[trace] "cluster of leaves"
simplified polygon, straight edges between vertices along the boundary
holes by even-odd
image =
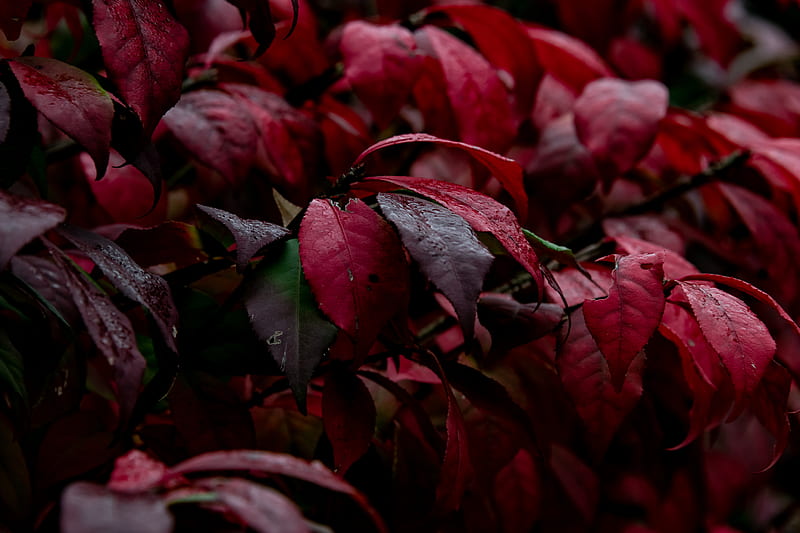
[[[593,531],[626,533],[788,531],[800,522],[795,443],[790,432],[800,370],[800,273],[795,258],[800,256],[800,84],[795,82],[800,46],[780,27],[800,18],[798,2],[645,0],[466,3],[377,1],[368,9],[352,2],[280,0],[25,0],[0,3],[0,8],[0,262],[0,529],[86,531],[254,530],[264,532],[343,531]]]

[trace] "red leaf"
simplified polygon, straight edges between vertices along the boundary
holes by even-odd
[[[61,498],[61,509],[60,528],[65,533],[84,533],[92,531],[112,531],[122,533],[172,533],[174,520],[167,508],[166,502],[156,495],[136,495],[117,493],[102,486],[84,482],[70,484],[64,491]]]
[[[552,444],[550,459],[550,466],[555,477],[583,518],[589,524],[596,511],[599,498],[599,479],[595,473],[569,449],[558,444]]]
[[[202,487],[214,491],[218,501],[223,504],[225,508],[252,529],[260,533],[309,533],[310,531],[299,508],[288,498],[274,489],[243,479],[212,478],[200,480],[196,483]]]
[[[539,62],[543,65],[546,71],[564,83],[578,94],[587,83],[601,77],[612,77],[613,73],[594,50],[578,39],[557,31],[539,27],[529,27],[527,31],[534,44]]]
[[[380,26],[361,21],[353,21],[344,26],[339,47],[343,57],[344,69],[344,77],[358,97],[369,110],[379,128],[385,129],[397,115],[401,107],[407,102],[420,71],[421,60],[416,51],[416,45],[413,35],[408,29],[396,24]]]
[[[384,176],[366,179],[365,184],[372,182],[387,182],[413,191],[440,203],[466,220],[477,231],[482,231],[492,233],[515,260],[533,276],[540,288],[543,287],[543,277],[539,267],[539,260],[528,242],[512,212],[508,208],[491,198],[469,188],[447,182],[437,180],[399,176]]]
[[[11,258],[26,244],[64,221],[66,217],[66,211],[59,206],[35,199],[17,197],[0,190],[0,271],[4,269]]]
[[[502,528],[502,533],[517,533],[525,531],[531,531],[538,517],[542,489],[538,467],[529,453],[524,450],[519,450],[516,455],[507,465],[497,472],[493,485],[493,495]]]
[[[14,0],[0,3],[0,29],[4,32],[6,37],[9,41],[13,41],[19,38],[22,25],[32,4],[32,0]]]
[[[617,250],[629,255],[649,253],[663,253],[664,257],[664,263],[663,267],[665,279],[677,279],[689,275],[699,273],[698,269],[682,256],[675,252],[653,243],[633,237],[617,234],[612,236],[617,245]]]
[[[397,228],[403,243],[424,274],[451,301],[461,323],[466,339],[473,339],[477,302],[484,280],[494,258],[479,241],[465,220],[448,209],[428,201],[405,195],[380,193],[378,199],[381,210],[389,221]]]
[[[628,368],[647,343],[660,323],[665,303],[662,285],[664,255],[661,253],[617,257],[615,269],[612,273],[613,282],[607,298],[585,301],[583,308],[587,326],[608,363],[612,383],[617,391],[622,388]]]
[[[215,221],[225,226],[236,242],[237,271],[243,272],[249,262],[262,248],[279,239],[286,236],[290,233],[286,228],[267,222],[258,220],[242,219],[235,215],[223,210],[205,206],[197,205],[199,210]]]
[[[376,410],[371,394],[360,378],[349,372],[332,372],[326,376],[322,402],[322,418],[325,432],[333,448],[335,471],[342,477],[354,462],[361,458],[369,448],[375,428]]]
[[[656,137],[660,120],[667,114],[668,94],[666,88],[659,82],[649,80],[633,82],[608,78],[590,82],[575,102],[574,108],[576,131],[579,139],[587,148],[606,177],[616,176],[632,168],[650,149]]]
[[[431,26],[426,26],[415,34],[419,46],[424,49],[429,47],[439,60],[443,70],[448,97],[458,125],[460,139],[467,143],[505,153],[516,134],[516,126],[508,92],[492,66],[478,52],[462,41],[442,30]]]
[[[705,337],[716,351],[730,374],[735,390],[739,396],[752,393],[760,382],[776,351],[776,345],[766,327],[740,299],[718,289],[690,281],[679,282]]]
[[[188,33],[172,16],[160,0],[93,0],[93,16],[92,21],[101,49],[108,76],[118,89],[123,99],[137,114],[141,120],[147,137],[152,132],[162,115],[179,100],[189,42]]]
[[[85,148],[95,162],[98,177],[102,177],[107,167],[111,142],[111,128],[114,115],[113,103],[110,96],[91,75],[77,68],[54,59],[34,57],[20,57],[8,63],[19,83],[26,97],[39,112],[57,127]]]
[[[521,220],[526,220],[527,216],[528,197],[524,187],[522,169],[515,161],[479,147],[459,142],[439,138],[425,134],[405,134],[392,137],[374,144],[359,155],[353,164],[355,166],[362,162],[369,154],[386,147],[400,144],[416,142],[431,142],[440,145],[459,149],[464,151],[487,168],[509,193],[514,201]]]
[[[276,29],[272,19],[270,7],[270,2],[265,0],[228,0],[228,2],[237,7],[241,11],[243,22],[247,17],[249,28],[254,37],[259,44],[258,48],[254,55],[257,57],[263,54],[274,40],[276,33]],[[291,0],[293,12],[291,25],[284,39],[290,36],[298,22],[299,9],[298,0]]]
[[[360,200],[350,199],[343,208],[331,200],[316,199],[309,206],[300,226],[300,255],[304,272],[322,310],[335,324],[349,334],[356,343],[359,358],[365,356],[383,326],[399,311],[404,309],[408,294],[408,269],[399,239],[387,222]]]
[[[569,325],[569,336],[565,339],[557,358],[558,371],[565,389],[571,398],[589,436],[588,440],[596,457],[602,457],[617,431],[627,416],[635,406],[642,394],[642,373],[644,365],[644,357],[642,353],[636,355],[626,372],[622,386],[618,388],[614,386],[608,364],[584,321],[585,304],[584,311],[578,310],[571,314]]]
[[[750,407],[762,425],[768,430],[775,440],[771,461],[763,470],[771,468],[781,456],[788,443],[790,426],[787,405],[792,383],[792,379],[788,372],[774,360],[768,367],[761,382],[755,392]]]
[[[130,258],[126,252],[113,242],[95,233],[68,226],[60,229],[60,233],[66,237],[90,258],[103,272],[117,289],[128,298],[141,304],[149,310],[158,326],[167,345],[174,353],[178,352],[175,340],[177,335],[178,315],[169,286],[163,278],[144,270]]]
[[[116,492],[125,492],[129,493],[144,492],[159,486],[166,472],[166,466],[159,461],[153,459],[140,450],[131,450],[126,454],[116,459],[114,469],[106,487]]]
[[[235,184],[241,181],[247,174],[253,165],[256,154],[256,145],[253,140],[258,138],[259,131],[251,112],[236,98],[221,91],[199,90],[183,95],[177,105],[164,116],[164,123],[191,155],[203,164],[218,171],[228,181]]]

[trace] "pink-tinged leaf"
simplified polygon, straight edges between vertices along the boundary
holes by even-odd
[[[0,3],[0,29],[9,41],[13,41],[19,38],[23,23],[34,0],[14,0]]]
[[[566,302],[566,306],[574,306],[582,304],[584,300],[605,297],[612,283],[611,270],[608,266],[595,263],[585,263],[581,265],[589,275],[590,279],[583,273],[575,268],[568,268],[552,273],[559,287],[560,293],[548,285],[547,291],[550,298],[554,301],[561,301],[562,294]]]
[[[237,270],[242,273],[250,260],[264,247],[286,236],[290,233],[286,228],[268,222],[257,220],[243,219],[229,212],[216,208],[198,205],[198,209],[213,220],[225,226],[233,237],[237,245],[236,254]]]
[[[473,339],[477,302],[484,280],[494,258],[479,241],[466,221],[448,209],[429,201],[406,195],[380,193],[378,197],[378,203],[384,215],[397,229],[403,243],[426,277],[450,300],[458,316],[467,339]]]
[[[197,485],[207,489],[213,491],[218,502],[222,504],[226,510],[234,515],[246,525],[259,533],[310,533],[310,529],[306,523],[300,510],[292,501],[281,493],[273,489],[248,480],[231,478],[212,478],[198,481]]]
[[[755,392],[751,401],[750,408],[760,422],[774,438],[773,454],[769,463],[763,470],[771,468],[781,456],[788,443],[790,426],[789,422],[787,405],[792,384],[792,379],[789,373],[774,360],[768,367],[761,382]]]
[[[716,350],[729,373],[738,396],[750,395],[758,385],[775,354],[776,345],[768,329],[748,307],[739,299],[716,288],[690,281],[678,281],[704,335],[711,345]]]
[[[472,157],[486,167],[503,186],[513,199],[521,220],[526,220],[527,216],[528,197],[524,187],[522,169],[518,163],[513,160],[479,147],[460,142],[443,139],[429,135],[419,133],[394,136],[374,144],[359,155],[354,162],[354,166],[359,164],[370,154],[380,149],[390,146],[407,143],[422,142],[431,142],[443,146],[455,148],[465,151]]]
[[[594,50],[581,41],[561,32],[541,27],[529,27],[527,31],[535,46],[537,57],[547,72],[578,93],[591,81],[603,77],[612,77],[613,73]]]
[[[517,533],[525,531],[531,531],[538,517],[542,494],[542,490],[539,470],[535,461],[526,450],[519,450],[516,455],[507,465],[497,472],[493,484],[493,499],[502,527],[501,532],[506,533]]]
[[[383,129],[389,126],[408,99],[420,72],[421,60],[416,51],[416,45],[413,35],[408,29],[396,24],[380,26],[357,20],[349,23],[343,27],[339,48],[343,58],[345,79],[370,112],[379,128]]]
[[[306,405],[307,385],[328,347],[333,343],[337,329],[324,318],[319,311],[301,267],[297,240],[293,239],[287,242],[281,252],[273,258],[267,257],[247,281],[244,298],[244,303],[248,311],[252,325],[257,334],[268,346],[272,356],[286,375],[301,411],[305,413]]]
[[[698,269],[682,256],[671,250],[650,242],[633,237],[617,234],[612,236],[617,245],[617,251],[630,255],[649,253],[663,253],[664,257],[664,263],[663,267],[665,279],[670,280],[677,279],[689,275],[699,273]]]
[[[203,164],[217,171],[228,181],[235,184],[240,182],[247,174],[255,161],[256,153],[256,140],[259,135],[259,129],[250,110],[242,104],[240,100],[224,92],[211,90],[198,90],[183,95],[177,105],[164,115],[164,124],[189,153],[193,157]]]
[[[575,507],[587,523],[591,521],[596,511],[599,498],[599,480],[596,474],[569,449],[558,444],[552,444],[550,458],[550,467],[553,474]]]
[[[0,189],[0,270],[4,269],[11,258],[26,244],[64,221],[66,217],[66,212],[62,207],[32,198],[25,198],[14,196]]]
[[[189,42],[188,34],[184,27],[177,23],[161,0],[93,0],[93,12],[92,23],[100,45],[108,76],[118,89],[123,99],[137,114],[142,122],[145,134],[149,136],[164,113],[177,102],[180,96],[185,63],[187,58]]]
[[[365,356],[382,328],[395,314],[405,309],[408,296],[408,269],[400,240],[386,221],[360,200],[351,199],[342,207],[332,200],[315,199],[309,206],[300,226],[300,255],[304,272],[322,311],[340,328],[349,334],[356,343],[357,358]]]
[[[130,256],[115,243],[98,234],[75,227],[67,226],[58,230],[92,260],[120,292],[132,300],[141,304],[149,310],[158,326],[167,345],[174,353],[178,352],[175,340],[177,335],[178,313],[172,298],[169,286],[163,278],[144,270],[130,258]]]
[[[662,83],[650,80],[633,82],[609,78],[604,78],[589,83],[575,102],[574,110],[576,131],[579,139],[587,148],[606,177],[616,176],[629,170],[649,151],[656,137],[659,123],[666,115],[668,103],[668,92]]]
[[[114,469],[106,487],[116,492],[124,492],[131,493],[144,492],[159,486],[166,472],[167,467],[159,461],[153,459],[140,450],[131,450],[126,454],[116,459]]]
[[[343,476],[354,462],[361,458],[369,448],[375,428],[376,416],[376,408],[371,395],[361,379],[349,372],[332,372],[326,376],[322,402],[322,419],[326,434],[333,448],[334,462],[334,471]]]
[[[612,383],[617,391],[621,390],[629,367],[655,331],[661,319],[665,303],[662,284],[664,258],[663,253],[656,253],[617,257],[612,277],[613,282],[606,298],[586,301],[583,306],[586,325],[608,363]]]
[[[51,246],[50,252],[56,263],[64,272],[66,283],[90,336],[112,370],[117,398],[119,402],[121,423],[125,423],[130,415],[137,400],[146,362],[137,345],[135,332],[129,318],[116,308],[107,294],[76,269],[63,252]]]
[[[508,208],[490,197],[466,187],[438,180],[400,176],[383,176],[365,180],[365,185],[371,185],[375,182],[387,182],[408,189],[439,203],[466,220],[475,231],[489,232],[497,239],[514,259],[531,274],[541,289],[543,285],[543,277],[539,267],[539,261],[535,252],[528,242],[516,218]]]
[[[20,57],[8,63],[19,83],[25,96],[42,115],[79,144],[85,148],[95,162],[98,177],[102,177],[107,167],[111,142],[111,131],[114,109],[111,96],[101,88],[96,79],[84,71],[55,59],[35,57]]]
[[[496,71],[483,56],[467,44],[443,30],[430,26],[426,26],[415,34],[419,48],[430,49],[442,66],[448,97],[457,122],[460,138],[464,142],[500,152],[505,152],[509,147],[516,134],[517,127],[508,91],[501,81]]]
[[[61,514],[60,523],[61,531],[65,533],[79,533],[109,531],[124,533],[169,533],[173,531],[174,520],[167,508],[166,502],[156,495],[148,494],[130,494],[118,493],[100,485],[84,482],[77,482],[68,486],[64,491],[61,498]]]
[[[558,371],[565,389],[571,398],[587,432],[589,442],[596,457],[602,457],[620,426],[642,396],[642,373],[644,365],[644,355],[640,352],[630,364],[621,387],[617,388],[613,385],[608,365],[595,340],[587,327],[582,309],[571,314],[569,325],[569,335],[563,343],[557,358]]]
[[[727,91],[731,102],[724,107],[730,112],[746,119],[746,124],[750,124],[774,137],[796,137],[800,126],[800,84],[789,80],[773,79],[763,80],[745,80],[738,83]]]

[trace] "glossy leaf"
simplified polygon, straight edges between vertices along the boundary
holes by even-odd
[[[173,530],[174,520],[167,508],[165,501],[153,494],[130,494],[118,493],[99,485],[85,482],[77,482],[68,486],[62,494],[60,526],[63,533],[84,533],[88,531],[118,531],[122,533],[169,533]]]
[[[474,323],[476,315],[477,300],[487,274],[494,258],[482,245],[465,220],[448,209],[428,201],[405,195],[381,193],[378,197],[379,206],[386,217],[397,229],[403,243],[428,279],[450,300],[460,320],[466,340],[474,337]]]
[[[343,207],[332,200],[315,199],[309,206],[300,226],[300,256],[305,274],[322,311],[340,328],[349,334],[356,343],[356,358],[364,357],[385,324],[400,311],[404,310],[408,294],[408,270],[400,240],[387,222],[360,200],[350,198]]]
[[[66,217],[66,212],[62,207],[36,199],[19,197],[0,190],[0,270],[4,269],[12,257],[26,244],[64,221]]]
[[[325,432],[333,448],[335,471],[340,475],[344,476],[352,464],[366,453],[371,443],[375,427],[376,409],[371,394],[359,377],[349,372],[331,372],[326,376],[322,402],[322,416]]]
[[[242,272],[253,257],[263,248],[273,242],[289,234],[287,229],[272,223],[258,220],[243,219],[229,212],[216,208],[199,205],[196,208],[212,219],[225,226],[237,243],[236,258],[237,269]]]
[[[141,304],[149,310],[158,326],[167,345],[174,353],[178,353],[176,342],[178,321],[178,313],[172,298],[171,291],[166,281],[161,277],[144,270],[130,258],[130,256],[115,243],[98,234],[70,226],[65,226],[59,231],[91,259],[103,272],[117,289],[128,298]]]
[[[637,355],[644,347],[660,323],[665,303],[662,285],[663,279],[663,253],[617,257],[612,277],[613,282],[608,292],[608,297],[584,302],[583,309],[587,327],[607,361],[612,383],[617,391],[621,390],[624,383],[626,374]]]
[[[180,96],[184,67],[187,58],[189,42],[188,34],[184,27],[177,23],[161,0],[92,0],[93,10],[92,24],[100,44],[104,62],[110,79],[115,84],[124,100],[140,117],[146,137],[152,132],[162,115],[177,102]]]
[[[34,57],[22,57],[8,63],[16,77],[25,96],[38,111],[57,127],[86,149],[94,161],[97,169],[97,176],[102,177],[106,170],[111,143],[111,128],[114,115],[114,109],[111,97],[91,75],[73,66],[54,59]]]
[[[305,411],[307,385],[324,354],[336,336],[337,329],[320,314],[308,284],[305,280],[301,266],[297,240],[289,240],[275,256],[264,259],[258,268],[246,282],[244,301],[253,327],[259,337],[267,344],[272,356],[286,375],[301,411]]]

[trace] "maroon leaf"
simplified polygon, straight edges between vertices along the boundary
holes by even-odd
[[[497,508],[503,533],[518,533],[524,531],[531,531],[538,517],[542,488],[537,465],[529,453],[524,450],[519,450],[516,455],[506,466],[499,470],[494,480],[493,493],[496,508]]]
[[[360,378],[349,372],[332,372],[326,376],[322,402],[322,418],[326,434],[333,448],[334,462],[334,471],[343,476],[354,462],[361,458],[369,448],[375,428],[376,410],[371,394]]]
[[[198,481],[198,485],[213,491],[219,502],[223,504],[225,508],[252,529],[260,533],[309,533],[310,529],[306,523],[300,510],[290,499],[274,489],[243,479],[212,478]]]
[[[226,0],[231,4],[237,7],[242,15],[243,22],[247,19],[249,29],[259,46],[254,55],[259,56],[265,52],[276,36],[276,31],[270,8],[269,1],[265,0]],[[298,0],[291,0],[292,7],[293,11],[291,25],[285,37],[289,37],[298,23],[299,7]]]
[[[235,215],[223,210],[205,206],[197,205],[198,209],[214,220],[224,225],[234,238],[236,245],[237,268],[241,273],[257,252],[269,244],[289,234],[287,229],[272,223],[256,220],[242,219]]]
[[[116,387],[116,392],[120,407],[120,418],[122,423],[126,422],[132,411],[138,397],[140,386],[146,365],[146,361],[138,349],[135,332],[129,318],[116,308],[107,294],[100,289],[85,276],[79,272],[60,250],[50,246],[51,255],[65,274],[66,283],[90,336],[112,370]]]
[[[399,311],[404,309],[408,294],[408,269],[399,239],[387,222],[360,200],[350,199],[343,208],[331,200],[316,199],[310,205],[301,223],[299,235],[301,260],[306,277],[323,312],[340,328],[354,339],[358,351],[357,358],[365,356],[383,326]]]
[[[103,272],[117,289],[128,298],[141,304],[149,310],[157,324],[168,347],[174,352],[178,352],[175,340],[177,335],[178,315],[169,286],[163,278],[144,270],[130,258],[130,256],[115,243],[97,234],[75,227],[66,226],[59,231],[90,258]]]
[[[385,176],[367,179],[366,182],[388,182],[413,191],[436,201],[463,218],[477,231],[489,232],[497,239],[514,259],[533,276],[539,287],[543,288],[543,277],[539,267],[539,261],[533,249],[528,242],[512,212],[508,208],[489,197],[466,187],[438,180],[400,176]]]
[[[32,4],[33,0],[16,0],[14,1],[4,2],[0,3],[0,30],[4,32],[6,37],[9,41],[13,41],[19,38],[20,33],[23,23]]]
[[[478,52],[462,41],[447,32],[431,26],[427,26],[415,33],[419,47],[430,48],[441,64],[446,84],[445,88],[458,125],[461,141],[503,153],[507,150],[516,134],[516,124],[508,92],[492,66]]]
[[[94,531],[113,531],[123,533],[169,533],[173,531],[173,518],[167,509],[166,502],[156,495],[148,494],[130,494],[118,493],[99,485],[85,482],[76,482],[67,487],[61,496],[61,513],[60,526],[63,533],[84,533]]]
[[[578,310],[572,314],[569,324],[569,335],[564,342],[557,358],[558,371],[565,389],[571,398],[589,436],[588,441],[595,453],[595,457],[602,457],[615,434],[627,416],[635,406],[642,394],[642,373],[644,365],[644,355],[640,353],[636,355],[625,375],[622,386],[618,388],[613,384],[609,366],[588,328],[584,318],[585,305],[583,311]]]
[[[94,161],[97,168],[97,176],[102,177],[107,167],[111,142],[111,129],[114,112],[113,102],[110,96],[91,75],[75,67],[54,59],[34,57],[20,57],[8,63],[19,83],[25,96],[38,111],[57,127],[86,149]]]
[[[4,269],[11,258],[26,244],[64,221],[66,217],[66,211],[61,207],[37,199],[16,197],[0,189],[0,270]]]
[[[612,277],[613,281],[606,298],[586,301],[583,307],[587,327],[596,341],[600,350],[607,360],[612,383],[617,391],[621,390],[629,367],[655,331],[661,319],[665,303],[662,285],[663,279],[663,253],[617,257]]]
[[[792,379],[788,372],[774,360],[768,367],[761,382],[755,392],[751,406],[751,409],[763,426],[768,430],[775,440],[771,461],[763,470],[771,468],[781,456],[788,443],[790,426],[787,411],[787,404],[792,383]]]
[[[209,90],[198,90],[182,96],[178,104],[164,116],[164,123],[189,153],[201,163],[219,172],[225,179],[234,184],[240,182],[247,174],[254,162],[256,154],[256,140],[259,132],[251,112],[236,98],[224,92]]]
[[[397,24],[380,26],[361,21],[353,21],[343,27],[340,45],[340,50],[343,58],[345,78],[359,98],[369,110],[378,126],[382,129],[386,128],[396,116],[402,106],[407,102],[421,67],[421,61],[416,52],[416,45],[412,33],[407,29]]]
[[[264,260],[246,283],[244,302],[254,329],[262,341],[266,342],[274,359],[286,375],[301,411],[305,413],[307,385],[325,352],[335,339],[337,329],[321,315],[302,271],[297,239],[288,241],[279,256]]]
[[[649,151],[655,139],[660,120],[667,115],[668,95],[666,88],[659,82],[649,80],[632,82],[617,79],[605,78],[589,83],[575,102],[574,111],[577,136],[593,156],[598,166],[608,178],[628,171]]]
[[[550,456],[550,466],[555,477],[586,522],[590,522],[596,511],[599,498],[599,480],[596,473],[569,449],[559,444],[552,444]]]
[[[497,293],[486,293],[481,295],[478,304],[478,314],[481,324],[489,330],[492,336],[492,349],[502,351],[530,342],[554,331],[564,316],[564,311],[559,305],[547,303],[521,303],[509,295]]]
[[[428,279],[450,300],[460,320],[466,339],[473,339],[477,302],[484,280],[494,259],[478,240],[465,220],[448,209],[428,201],[405,195],[381,193],[378,197],[378,202],[384,215],[397,229],[403,243]]]
[[[114,469],[106,487],[116,492],[124,492],[131,493],[144,492],[159,486],[166,472],[166,466],[159,461],[153,459],[140,450],[131,450],[126,454],[116,459]]]
[[[705,337],[716,351],[730,374],[736,393],[741,396],[752,393],[758,385],[772,360],[776,350],[776,344],[766,327],[750,309],[739,299],[718,289],[690,281],[679,282]]]
[[[145,134],[149,136],[164,113],[179,100],[189,42],[188,33],[172,16],[160,0],[93,0],[93,16],[92,21],[101,49],[108,76],[118,89],[125,102],[135,110],[142,122]]]
[[[538,60],[549,74],[551,74],[578,94],[586,84],[598,78],[614,76],[612,72],[595,51],[580,40],[560,32],[540,27],[528,27],[528,34],[534,44]]]
[[[11,125],[11,116],[12,104],[11,97],[5,84],[0,83],[0,144],[6,143]]]
[[[394,136],[374,144],[359,155],[354,163],[354,167],[362,162],[369,154],[386,147],[400,144],[416,142],[431,142],[440,145],[459,149],[465,151],[472,157],[485,166],[503,186],[513,199],[521,220],[526,220],[528,201],[523,182],[522,169],[515,161],[479,147],[455,141],[443,139],[429,135],[420,133]]]

